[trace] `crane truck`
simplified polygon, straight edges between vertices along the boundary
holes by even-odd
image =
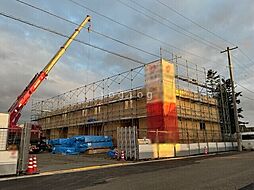
[[[14,137],[14,135],[16,140],[19,135],[19,134],[21,130],[18,124],[19,119],[21,115],[21,112],[24,107],[28,102],[33,93],[37,90],[41,83],[45,80],[49,73],[59,60],[73,41],[84,27],[86,26],[86,24],[90,22],[91,18],[88,14],[87,16],[83,21],[75,30],[72,34],[59,50],[57,52],[41,72],[36,74],[28,85],[23,91],[17,98],[16,100],[9,109],[7,114],[1,114],[0,112],[0,119],[3,118],[0,122],[1,126],[8,126],[8,137]],[[37,134],[38,138],[39,139],[40,139],[41,131],[39,126],[34,125],[32,128],[31,132]],[[9,123],[5,125],[3,123],[5,122],[9,122]],[[1,170],[1,159],[0,161],[0,172]],[[5,146],[2,147],[7,147],[7,141]],[[8,140],[12,141],[15,139],[10,139]],[[90,25],[88,28],[88,32],[90,30],[89,29]]]

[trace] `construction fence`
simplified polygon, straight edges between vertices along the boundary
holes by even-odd
[[[226,151],[230,151],[237,150],[237,145],[235,137],[229,136],[222,138],[218,139],[217,137],[221,135],[215,133],[221,133],[221,131],[206,131],[203,133],[196,131],[186,131],[186,136],[178,142],[170,142],[165,141],[166,137],[173,135],[167,131],[150,131],[138,130],[137,127],[119,127],[117,130],[117,140],[118,142],[117,147],[119,152],[124,151],[126,159],[136,160],[145,159],[150,159],[163,158],[185,156],[214,153]],[[147,137],[150,133],[154,133],[156,137],[156,141],[154,142]],[[191,133],[198,137],[198,136],[202,136],[202,138],[191,137],[189,134]],[[211,139],[207,136],[215,136],[216,138]],[[199,138],[199,141],[195,140]],[[181,136],[180,134],[177,135]]]

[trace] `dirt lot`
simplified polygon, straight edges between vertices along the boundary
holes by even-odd
[[[0,189],[9,190],[23,190],[34,189],[47,190],[51,189],[58,190],[68,189],[91,190],[110,190],[114,189],[129,190],[138,190],[142,189],[151,190],[166,190],[170,189],[191,190],[209,190],[213,189],[220,190],[231,190],[235,189],[248,190],[253,190],[254,163],[254,151],[250,152],[244,152],[240,153],[236,152],[215,155],[211,156],[195,157],[176,160],[164,160],[153,162],[144,162],[134,165],[128,165],[119,167],[103,168],[95,170],[74,172],[70,173],[65,173],[54,175],[27,177],[25,178],[1,181],[0,184]]]
[[[103,165],[108,164],[119,163],[119,161],[115,160],[113,160],[107,157],[106,153],[102,154],[98,154],[90,155],[86,154],[74,155],[64,155],[48,153],[39,153],[41,154],[37,154],[37,160],[39,169],[41,172],[52,171],[60,170],[77,168],[82,167],[98,165]]]

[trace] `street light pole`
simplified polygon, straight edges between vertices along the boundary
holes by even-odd
[[[227,49],[223,51],[220,52],[223,53],[227,52],[229,68],[230,78],[231,83],[232,97],[233,105],[235,125],[236,129],[237,139],[238,147],[238,151],[242,151],[242,141],[240,131],[238,117],[236,102],[235,91],[234,77],[233,72],[233,67],[232,65],[230,51],[238,48],[237,46],[232,48],[227,47]]]

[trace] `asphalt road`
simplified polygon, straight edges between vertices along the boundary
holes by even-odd
[[[120,167],[96,170],[54,175],[20,179],[0,182],[0,190],[14,190],[23,189],[28,190],[33,189],[42,190],[46,189],[47,190],[55,189],[60,190],[70,189],[95,190],[113,190],[117,189],[126,190],[169,190],[174,189],[185,190],[212,189],[216,190],[225,189],[231,190],[238,189],[245,190],[254,189],[254,162],[254,152],[246,152],[239,154],[231,154],[198,158],[190,158],[182,160],[174,160],[149,163],[143,163],[138,165],[124,166]]]
[[[109,159],[107,155],[103,154],[98,154],[90,155],[86,154],[74,155],[66,155],[47,153],[40,153],[42,154],[37,154],[38,166],[40,171],[43,172],[53,171],[69,169],[84,167],[98,165],[104,165],[109,164],[120,163],[116,160]]]

